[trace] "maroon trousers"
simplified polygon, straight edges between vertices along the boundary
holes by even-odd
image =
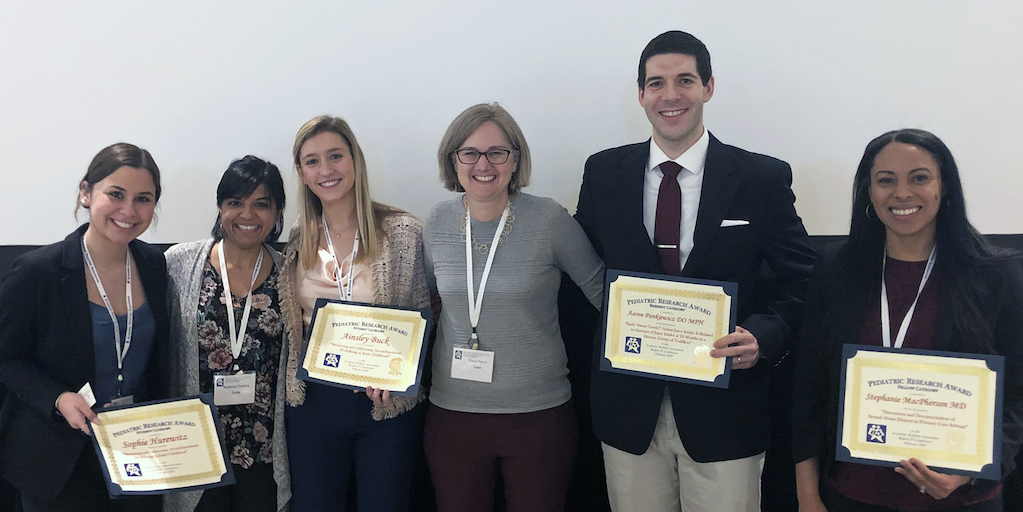
[[[447,410],[434,405],[428,410],[424,438],[424,446],[436,494],[439,512],[491,512],[494,506],[494,490],[497,472],[501,472],[509,512],[562,511],[577,444],[577,420],[570,401],[554,408],[528,413],[506,414],[465,413]]]

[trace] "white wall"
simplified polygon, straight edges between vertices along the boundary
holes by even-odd
[[[215,187],[230,160],[251,153],[274,161],[285,175],[291,194],[296,188],[289,150],[297,127],[316,114],[329,113],[349,119],[368,156],[374,197],[422,216],[439,200],[452,197],[437,180],[435,152],[446,125],[465,107],[481,101],[499,101],[518,119],[534,155],[534,181],[527,192],[554,197],[573,212],[585,157],[601,149],[647,138],[651,130],[636,99],[635,77],[638,55],[647,41],[661,31],[678,28],[694,33],[709,45],[717,88],[705,111],[707,126],[723,141],[782,158],[792,163],[799,211],[812,235],[847,232],[852,172],[867,141],[886,130],[905,126],[929,129],[945,139],[961,163],[972,221],[987,233],[1023,233],[1023,218],[1016,209],[1023,186],[1023,37],[1018,29],[1023,3],[1002,1],[866,0],[856,2],[695,0],[667,0],[602,3],[590,1],[253,1],[11,1],[0,2],[0,173],[5,193],[0,203],[0,244],[40,244],[55,241],[74,228],[73,210],[77,184],[95,152],[122,139],[150,149],[165,175],[158,223],[143,238],[154,243],[204,237],[215,217]]]

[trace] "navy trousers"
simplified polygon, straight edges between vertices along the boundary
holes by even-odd
[[[291,512],[343,512],[349,500],[348,492],[353,478],[355,485],[358,511],[404,511],[408,509],[411,481],[422,438],[422,428],[426,406],[425,402],[391,419],[376,422],[371,416],[372,401],[363,393],[307,382],[305,403],[297,407],[286,406],[286,419],[292,490]]]

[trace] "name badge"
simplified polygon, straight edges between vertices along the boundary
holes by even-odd
[[[491,351],[477,350],[455,347],[453,351],[451,371],[451,377],[455,379],[469,380],[487,383],[492,383],[492,378],[495,353]]]
[[[114,406],[129,405],[133,404],[133,395],[126,395],[128,396],[116,397],[111,399],[111,405]]]
[[[96,404],[96,399],[90,383],[87,381],[77,393],[79,395],[85,400],[87,404],[90,408]]]
[[[254,403],[256,380],[256,376],[255,372],[240,372],[236,374],[220,374],[214,375],[214,404],[219,406],[249,404]]]

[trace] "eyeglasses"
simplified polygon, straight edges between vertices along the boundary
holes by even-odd
[[[459,162],[463,164],[470,165],[476,164],[479,160],[481,156],[485,156],[486,160],[490,163],[496,165],[507,163],[509,156],[514,150],[504,149],[492,149],[484,152],[474,149],[463,149],[455,151]]]

